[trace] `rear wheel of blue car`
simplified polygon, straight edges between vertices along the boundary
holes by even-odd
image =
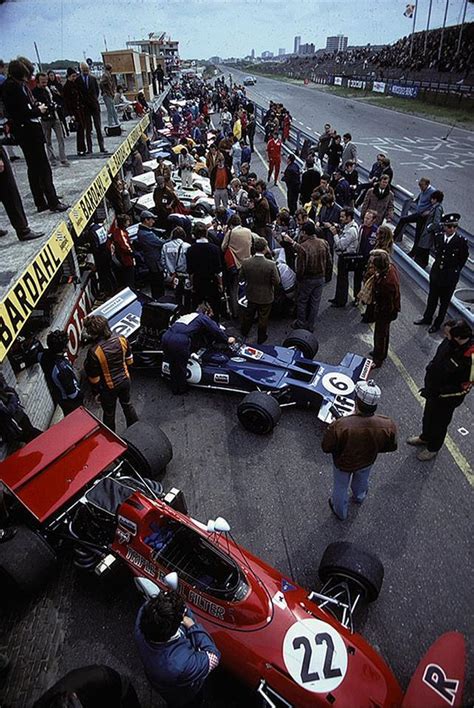
[[[237,412],[238,418],[243,427],[249,431],[259,435],[269,434],[278,422],[281,416],[281,409],[278,403],[272,396],[259,391],[255,391],[246,395],[238,407]]]
[[[312,359],[318,351],[319,345],[317,338],[312,332],[302,329],[297,329],[283,341],[283,347],[293,348],[300,352],[305,358]]]

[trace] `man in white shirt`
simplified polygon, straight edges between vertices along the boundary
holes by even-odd
[[[337,274],[336,288],[335,297],[329,301],[333,307],[343,308],[347,304],[349,284],[347,263],[346,256],[357,254],[359,243],[359,236],[357,224],[354,220],[354,209],[346,207],[341,210],[340,217],[340,223],[343,229],[338,231],[335,226],[330,229],[334,235],[334,241],[335,249],[338,255]]]

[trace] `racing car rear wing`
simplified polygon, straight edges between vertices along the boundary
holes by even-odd
[[[81,407],[0,463],[0,479],[35,519],[40,523],[44,523],[77,497],[81,492],[113,462],[127,450],[127,445],[93,415],[85,409]]]

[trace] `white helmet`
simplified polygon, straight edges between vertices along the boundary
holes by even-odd
[[[381,397],[381,390],[374,380],[367,381],[360,381],[356,384],[355,391],[356,397],[363,403],[369,406],[377,406],[378,403]]]

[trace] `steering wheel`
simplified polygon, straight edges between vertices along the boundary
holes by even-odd
[[[239,354],[240,350],[243,345],[243,339],[241,338],[237,338],[236,336],[234,344],[229,344],[227,345],[231,352],[235,354]]]

